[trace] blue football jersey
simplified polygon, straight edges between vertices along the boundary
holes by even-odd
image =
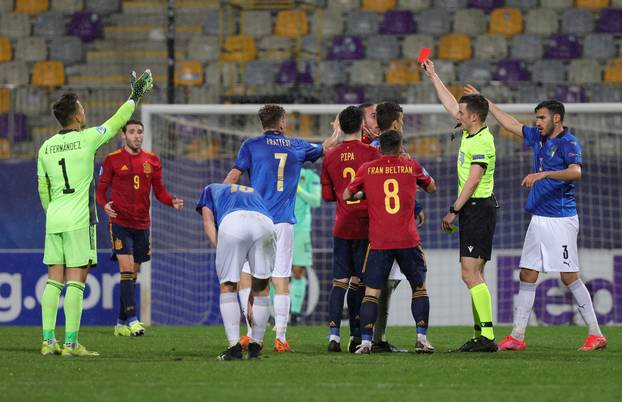
[[[534,162],[534,172],[565,170],[571,164],[582,164],[582,155],[581,146],[577,138],[566,129],[556,137],[548,139],[542,137],[539,130],[535,127],[523,126],[524,143],[533,148]],[[563,181],[546,178],[534,183],[529,193],[525,208],[529,212],[535,215],[550,217],[566,217],[576,215],[575,185],[574,181]]]
[[[217,227],[219,226],[223,218],[230,213],[241,210],[258,212],[272,219],[271,215],[267,209],[261,196],[252,188],[234,184],[226,184],[214,183],[205,187],[197,203],[196,210],[200,215],[204,206],[208,208],[212,211]]]
[[[268,209],[272,215],[274,223],[288,223],[295,224],[296,220],[294,212],[297,189],[302,165],[307,161],[314,162],[323,155],[322,145],[312,144],[301,139],[289,139],[277,131],[266,131],[263,135],[246,140],[241,147],[234,168],[249,173],[251,186],[262,196]]]

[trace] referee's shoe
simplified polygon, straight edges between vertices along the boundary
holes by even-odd
[[[472,338],[455,351],[453,352],[498,352],[498,347],[495,341],[482,336],[476,338]]]

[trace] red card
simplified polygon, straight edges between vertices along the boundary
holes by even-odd
[[[431,52],[431,48],[422,48],[420,51],[418,58],[418,63],[422,63],[428,60]]]

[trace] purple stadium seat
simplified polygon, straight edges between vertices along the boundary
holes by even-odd
[[[16,142],[27,140],[28,136],[28,127],[27,116],[22,113],[14,113],[13,137],[13,141]],[[0,138],[9,138],[9,113],[5,113],[0,115]]]
[[[96,39],[103,37],[103,25],[100,17],[96,13],[88,12],[75,12],[72,16],[68,26],[68,35],[77,36],[84,42],[90,42]]]
[[[302,71],[298,71],[297,82],[299,84],[313,84],[314,82],[312,66],[313,63],[309,61],[305,61],[307,62],[304,62],[304,67]]]
[[[469,0],[468,5],[469,8],[478,8],[484,10],[484,12],[489,13],[496,8],[500,8],[504,6],[503,0]]]
[[[404,35],[414,33],[416,29],[416,26],[414,16],[412,12],[408,10],[396,10],[392,11],[389,11],[384,14],[384,18],[380,30],[382,34],[389,34]]]
[[[596,31],[599,32],[618,33],[622,32],[622,9],[603,9],[600,13],[596,26]]]
[[[544,58],[553,59],[559,59],[564,60],[578,58],[581,56],[582,50],[581,44],[579,43],[578,38],[574,35],[565,35],[555,34],[550,37],[548,43],[545,47],[544,54]]]
[[[354,87],[344,86],[340,85],[335,88],[336,97],[335,102],[339,104],[359,104],[365,102],[365,98],[364,89],[361,87]]]
[[[296,61],[292,60],[287,60],[282,63],[276,76],[276,83],[281,84],[295,84],[296,82],[298,73],[297,68]]]
[[[333,38],[329,53],[329,59],[338,60],[352,60],[363,59],[365,55],[364,47],[361,38],[350,36],[338,36]]]
[[[496,70],[494,74],[494,79],[497,80],[507,82],[523,81],[527,81],[531,78],[528,70],[527,65],[524,61],[520,60],[502,60],[497,63]]]
[[[554,98],[555,99],[564,103],[583,103],[589,101],[587,94],[585,90],[582,86],[572,85],[571,86],[565,85],[561,85],[557,87],[556,86]]]

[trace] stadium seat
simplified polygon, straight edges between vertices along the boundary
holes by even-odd
[[[301,10],[282,10],[277,13],[275,24],[274,34],[278,36],[294,37],[295,38],[303,36],[307,34],[309,29],[308,26],[307,14]]]
[[[214,86],[219,87],[223,85],[223,81],[221,79],[221,66],[224,71],[224,66],[222,66],[218,63],[206,63],[204,70],[204,79],[207,86]],[[188,89],[191,91],[195,91],[197,87],[192,87]]]
[[[589,101],[586,90],[582,86],[572,85],[561,85],[556,87],[553,98],[564,103],[584,103]]]
[[[549,39],[547,44],[545,44],[544,53],[544,57],[550,59],[554,59],[567,60],[581,57],[582,49],[578,38],[574,35],[552,35]]]
[[[363,87],[353,87],[341,85],[335,88],[335,103],[342,104],[359,104],[365,102],[366,100],[365,92]]]
[[[435,8],[441,9],[445,11],[445,12],[449,12],[453,13],[461,9],[467,8],[468,0],[434,0],[433,4]]]
[[[45,61],[43,62],[39,62],[34,65],[32,76],[32,86],[53,88],[63,86],[65,83],[65,72],[63,63],[58,61]]]
[[[442,9],[435,8],[424,10],[416,15],[416,20],[419,33],[431,34],[437,36],[450,32],[451,20],[448,16],[446,11]]]
[[[569,34],[585,35],[592,32],[594,29],[594,19],[593,12],[588,9],[575,9],[567,9],[562,15],[562,33]]]
[[[28,139],[28,119],[26,115],[18,112],[13,114],[13,142],[19,142],[24,141]],[[0,115],[0,137],[6,138],[9,137],[9,114]]]
[[[407,35],[402,41],[402,56],[407,59],[417,59],[421,49],[425,47],[430,48],[431,50],[430,58],[435,58],[435,41],[432,35],[423,34]]]
[[[72,65],[84,60],[84,52],[82,40],[74,36],[65,36],[63,37],[57,37],[51,40],[49,47],[50,59],[62,61],[66,65]]]
[[[6,138],[0,138],[0,159],[7,159],[11,158],[10,144],[8,139]]]
[[[603,9],[600,13],[597,23],[596,32],[618,33],[622,33],[622,9]]]
[[[15,59],[28,62],[33,62],[46,60],[48,52],[46,41],[44,38],[38,37],[27,37],[18,39],[15,46]]]
[[[416,29],[415,21],[413,13],[408,10],[395,10],[386,12],[384,15],[383,21],[380,28],[380,32],[384,34],[403,35],[414,33]]]
[[[459,34],[447,34],[440,37],[438,48],[438,58],[444,60],[461,61],[470,59],[472,55],[471,43],[470,39],[467,35]]]
[[[316,36],[312,35],[307,35],[301,39],[300,43],[299,54],[301,59],[316,59],[320,57],[320,45],[321,41]]]
[[[205,15],[205,21],[203,25],[203,30],[205,34],[210,35],[219,35],[225,33],[220,31],[223,31],[221,16],[222,10],[216,9],[214,10],[209,10]]]
[[[13,1],[15,0],[0,0],[0,15],[4,14],[8,14],[14,10],[14,6]]]
[[[29,81],[28,67],[25,62],[17,61],[10,61],[12,62],[0,63],[0,84],[9,84],[19,86],[27,85]]]
[[[504,0],[469,0],[468,6],[469,8],[480,9],[488,13],[503,6]]]
[[[331,10],[336,9],[345,10],[349,10],[358,9],[360,6],[360,0],[328,0],[328,3],[327,8]]]
[[[598,61],[591,59],[577,59],[572,61],[568,67],[568,82],[575,84],[592,84],[601,82],[602,79],[601,74],[601,66]]]
[[[120,0],[108,0],[104,1],[100,0],[85,0],[85,5],[84,9],[101,15],[106,15],[114,13],[120,11]]]
[[[460,84],[451,84],[447,85],[447,88],[452,95],[457,99],[464,95],[464,86]]]
[[[244,62],[254,60],[257,55],[257,51],[254,39],[249,36],[238,35],[236,36],[230,36],[226,37],[224,47],[221,54],[221,60],[229,62]]]
[[[514,101],[520,103],[532,103],[536,104],[540,102],[544,99],[550,99],[552,95],[547,86],[541,85],[537,85],[526,83],[522,83],[516,87],[515,93],[515,97]],[[532,81],[536,82],[535,80],[532,76]]]
[[[596,85],[592,87],[590,99],[594,102],[622,102],[622,92],[617,84],[612,85],[606,84],[601,85]]]
[[[384,76],[382,66],[380,61],[366,60],[355,60],[350,67],[349,82],[353,85],[377,85],[382,84]]]
[[[622,83],[622,58],[617,58],[609,61],[605,68],[604,77],[604,81],[611,82]]]
[[[46,89],[36,88],[32,86],[24,86],[14,89],[12,93],[14,108],[25,114],[29,117],[37,118],[43,115],[48,117],[50,102]]]
[[[203,67],[201,63],[197,61],[177,61],[175,67],[175,85],[182,86],[198,86],[203,84],[204,76],[203,71]]]
[[[15,11],[21,13],[36,14],[44,12],[49,9],[49,0],[15,0]]]
[[[315,61],[312,62],[307,60],[300,63],[302,68],[298,68],[298,73],[296,79],[297,84],[305,85],[309,85],[314,84],[315,80],[314,76],[315,72],[314,72],[317,67],[317,62]]]
[[[80,11],[84,9],[84,0],[51,0],[51,10],[62,12],[64,14],[72,14],[75,12]]]
[[[501,34],[510,36],[523,32],[523,20],[521,11],[517,8],[497,8],[491,14],[490,19],[489,32],[493,34]]]
[[[355,10],[348,13],[346,19],[346,31],[348,35],[364,36],[377,34],[379,30],[380,18],[379,14],[371,12]]]
[[[440,78],[445,82],[451,82],[456,80],[456,74],[455,65],[452,61],[448,61],[439,60],[435,62],[435,69]]]
[[[529,10],[525,18],[525,32],[527,33],[543,35],[550,35],[558,32],[559,26],[558,16],[555,10],[546,8],[540,8],[538,9],[533,9]]]
[[[30,19],[28,15],[20,13],[9,13],[5,14],[0,14],[0,35],[15,39],[23,37],[30,36],[31,30]]]
[[[514,101],[514,97],[515,87],[508,85],[500,85],[497,83],[492,83],[488,85],[481,88],[482,93],[483,93],[489,98],[494,100],[499,103],[510,103]],[[521,85],[525,84],[522,81],[520,84]]]
[[[269,85],[273,84],[275,75],[274,70],[274,66],[272,62],[263,60],[258,60],[254,61],[250,61],[243,66],[243,83],[247,85]]]
[[[575,7],[580,8],[588,9],[594,11],[598,11],[605,8],[610,7],[609,0],[576,0]]]
[[[350,36],[337,36],[332,39],[329,51],[328,58],[335,60],[356,60],[365,58],[365,50],[361,38]]]
[[[312,27],[313,34],[328,37],[338,35],[342,35],[344,32],[344,28],[343,13],[336,10],[318,10],[313,14]]]
[[[347,67],[344,62],[338,61],[322,60],[319,64],[319,72],[318,76],[321,77],[321,83],[325,85],[335,85],[342,84],[347,81]]]
[[[503,35],[496,35],[484,34],[476,37],[474,45],[475,55],[475,59],[490,60],[498,60],[506,58],[508,53],[508,46],[506,37]]]
[[[546,8],[561,10],[572,8],[574,0],[544,0],[542,1],[541,2],[541,7]]]
[[[559,60],[539,60],[534,63],[532,67],[532,82],[535,83],[544,83],[542,84],[565,82],[566,80],[566,71],[563,62]]]
[[[215,36],[196,35],[191,38],[188,44],[188,53],[193,59],[204,62],[218,60],[220,51],[219,38]]]
[[[398,0],[398,9],[407,9],[413,11],[420,11],[425,9],[430,8],[431,4],[432,4],[432,0]]]
[[[528,70],[526,61],[520,60],[502,60],[497,63],[495,72],[494,79],[500,81],[507,82],[528,81],[530,78],[529,70]]]
[[[397,4],[397,0],[361,0],[361,9],[365,11],[369,11],[383,13],[391,10],[395,8]]]
[[[541,59],[543,55],[543,45],[541,36],[532,34],[522,34],[513,36],[510,49],[510,58],[515,59],[534,60]]]
[[[409,148],[408,146],[409,151],[415,155],[415,157],[422,158],[441,157],[443,152],[442,147],[437,137],[422,137],[420,138],[416,138],[411,142]]]
[[[273,79],[270,83],[271,84],[274,82],[278,84],[285,85],[293,85],[297,83],[298,71],[297,64],[295,60],[286,60],[281,63],[275,79],[272,65],[270,73],[267,72],[263,75],[267,75],[271,74]],[[267,70],[267,66],[263,68]],[[246,73],[246,67],[245,69],[245,75]]]
[[[272,17],[270,11],[257,11],[252,10],[248,11],[243,11],[241,15],[241,21],[240,25],[242,34],[255,37],[255,38],[271,35],[272,31]]]
[[[50,11],[37,15],[33,25],[33,31],[34,35],[44,37],[48,39],[65,35],[66,31],[66,26],[63,14],[57,11]]]
[[[0,88],[0,113],[4,113],[8,112],[9,108],[10,100],[10,93],[9,89],[5,88]]]
[[[12,59],[12,51],[10,39],[7,37],[0,37],[0,62],[4,62],[11,61]]]
[[[484,84],[488,83],[491,79],[491,70],[490,63],[486,61],[478,60],[470,60],[460,63],[458,68],[459,77],[459,81],[466,83]]]
[[[67,28],[68,35],[80,37],[81,41],[86,43],[94,41],[96,39],[103,37],[103,26],[101,18],[97,14],[90,12],[78,12],[73,14]]]
[[[539,6],[540,2],[539,0],[506,0],[505,5],[506,7],[519,8],[524,11],[528,11],[528,10],[536,8]]]
[[[386,71],[385,83],[389,84],[412,84],[420,81],[419,65],[416,60],[395,60],[390,62]]]
[[[293,55],[294,46],[293,39],[289,37],[279,36],[268,36],[260,39],[257,44],[259,52],[257,58],[261,59],[278,60],[283,60],[290,59]]]
[[[454,16],[454,27],[453,32],[474,36],[485,32],[486,28],[486,17],[483,10],[475,9],[466,9],[457,11]]]
[[[615,57],[617,50],[613,35],[605,33],[595,33],[587,35],[584,39],[584,57],[588,59],[592,59],[607,60]]]
[[[377,60],[386,61],[398,58],[400,51],[400,42],[394,35],[375,35],[368,38],[366,47],[367,49],[367,58]]]

